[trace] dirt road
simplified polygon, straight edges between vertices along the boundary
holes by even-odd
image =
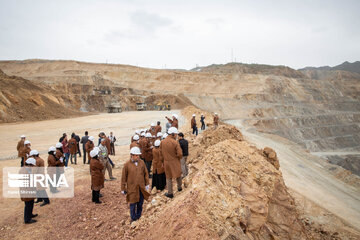
[[[253,129],[248,129],[244,127],[241,120],[230,120],[226,123],[232,124],[239,128],[246,139],[254,144],[259,148],[263,148],[267,146],[272,148],[277,152],[279,159],[282,173],[286,184],[289,188],[294,190],[330,212],[341,218],[354,227],[360,230],[360,189],[345,183],[334,177],[326,168],[327,163],[321,158],[314,156],[287,140],[283,138],[274,135],[258,133]]]

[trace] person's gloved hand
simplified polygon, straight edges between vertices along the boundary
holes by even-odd
[[[125,191],[121,191],[122,194],[126,195],[127,192]]]
[[[147,192],[148,190],[149,192],[150,187],[148,184],[145,188]]]

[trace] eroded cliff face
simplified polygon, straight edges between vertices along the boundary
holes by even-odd
[[[155,196],[147,208],[148,214],[139,222],[139,232],[136,236],[137,239],[167,239],[176,236],[180,239],[307,239],[308,236],[295,208],[295,204],[284,183],[281,172],[267,158],[262,151],[244,141],[241,134],[234,126],[222,125],[216,131],[208,130],[190,143],[191,154],[189,158],[190,169],[190,175],[185,178],[185,189],[180,193],[175,194],[175,198],[169,201],[159,194]],[[146,223],[157,227],[142,231],[142,223],[146,229]]]

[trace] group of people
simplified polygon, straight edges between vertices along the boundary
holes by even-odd
[[[150,194],[150,190],[156,188],[156,192],[160,192],[167,188],[166,197],[170,198],[174,198],[173,183],[173,179],[176,180],[178,192],[182,191],[182,179],[188,175],[187,158],[189,153],[188,148],[188,141],[184,138],[184,134],[178,131],[179,126],[177,114],[173,114],[172,118],[166,117],[170,124],[163,135],[160,121],[151,124],[149,129],[140,129],[135,131],[135,135],[131,137],[130,152],[130,159],[123,165],[121,180],[121,190],[122,194],[126,195],[126,199],[130,206],[130,215],[132,221],[136,221],[141,217],[143,201],[148,199]],[[68,159],[76,164],[76,154],[81,155],[79,148],[79,142],[83,144],[84,165],[86,162],[87,155],[90,166],[92,201],[96,204],[100,204],[101,190],[104,186],[106,169],[108,172],[109,180],[116,180],[112,173],[112,168],[115,166],[108,155],[115,155],[115,149],[114,144],[116,139],[112,132],[107,137],[104,132],[100,132],[98,146],[95,145],[93,136],[88,136],[87,130],[84,136],[78,141],[78,136],[74,133],[71,134],[71,138],[68,142],[65,132],[55,146],[50,147],[48,151],[48,167],[56,167],[55,170],[56,177],[63,173],[68,164]],[[44,167],[44,160],[39,157],[38,151],[32,150],[30,141],[26,140],[26,136],[22,135],[17,147],[19,157],[21,157],[21,164],[23,172],[32,172],[34,167]],[[36,222],[33,218],[38,215],[33,213],[34,202],[35,198],[22,197],[21,199],[25,202],[24,217],[25,224]],[[40,206],[51,203],[44,189],[36,189],[36,191],[43,191],[41,196],[46,197],[38,198],[36,202],[43,202]],[[218,124],[218,114],[214,115],[214,129]],[[202,129],[205,128],[204,118],[203,114],[201,117]],[[192,124],[192,128],[196,127],[195,117],[193,114]],[[51,192],[55,193],[58,191],[55,187],[50,187]],[[149,178],[152,178],[151,189]]]

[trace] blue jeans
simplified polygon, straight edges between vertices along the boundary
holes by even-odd
[[[142,212],[142,207],[144,200],[143,193],[142,195],[141,190],[139,190],[140,192],[140,197],[139,202],[135,203],[131,203],[130,206],[130,212],[131,220],[134,221],[138,220],[141,216]]]
[[[66,168],[68,166],[68,162],[70,154],[71,153],[65,153],[65,159],[64,164]]]

